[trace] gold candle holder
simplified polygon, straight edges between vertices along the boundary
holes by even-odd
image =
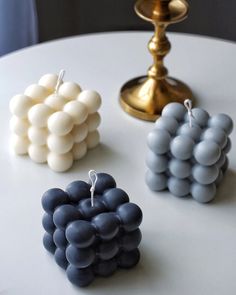
[[[173,78],[167,77],[168,71],[164,65],[163,60],[170,50],[171,46],[166,34],[166,29],[169,24],[179,22],[186,18],[188,13],[188,3],[184,0],[138,0],[135,6],[136,13],[143,19],[153,23],[155,30],[154,36],[153,36],[148,45],[149,50],[153,57],[154,62],[152,66],[149,68],[147,76],[138,77],[131,80],[124,84],[120,92],[120,102],[123,109],[129,114],[142,120],[155,121],[160,114],[165,105],[171,102],[182,102],[187,98],[192,98],[192,91],[182,82]]]

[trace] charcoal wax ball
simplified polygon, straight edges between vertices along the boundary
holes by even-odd
[[[111,275],[115,272],[117,268],[117,264],[116,259],[109,259],[111,260],[104,261],[100,261],[96,264],[94,266],[94,270],[95,274],[96,274],[103,277],[107,277]]]
[[[215,165],[219,168],[220,168],[224,165],[226,156],[224,152],[221,152],[221,155],[219,159],[216,163]]]
[[[119,267],[128,269],[129,268],[133,267],[139,262],[140,258],[140,253],[138,249],[133,250],[128,252],[121,252],[119,255],[117,260],[118,264]]]
[[[54,242],[58,248],[65,250],[66,246],[67,248],[68,242],[65,235],[65,231],[60,229],[56,229],[53,235],[53,238]]]
[[[59,206],[68,203],[68,195],[62,190],[58,188],[53,188],[48,190],[43,194],[42,199],[42,206],[45,211],[50,214],[53,214],[54,210]]]
[[[103,194],[102,198],[103,202],[108,209],[109,210],[111,211],[115,211],[119,205],[129,202],[129,198],[126,192],[123,190],[119,188],[113,188],[108,190]]]
[[[43,237],[43,244],[46,250],[53,254],[54,254],[55,250],[56,250],[56,246],[54,242],[51,234],[49,234],[46,232]]]
[[[65,251],[61,249],[57,248],[54,254],[54,257],[56,262],[61,268],[66,269],[68,265],[68,262],[66,258]]]
[[[200,138],[202,131],[202,130],[198,125],[194,124],[191,127],[189,123],[184,123],[186,124],[181,125],[177,132],[178,135],[184,135],[188,137],[191,137],[194,141],[198,141]]]
[[[174,135],[175,134],[178,127],[178,122],[172,117],[163,117],[165,116],[158,118],[155,123],[155,129],[159,129],[168,131],[171,135]]]
[[[228,135],[232,132],[233,128],[233,122],[231,118],[228,115],[224,114],[218,114],[211,117],[208,123],[210,127],[220,128],[224,130]]]
[[[90,190],[91,186],[87,183],[83,181],[73,181],[75,182],[71,182],[66,188],[66,192],[68,193],[69,199],[73,202],[78,202],[83,199],[88,198],[89,198],[91,194]]]
[[[196,124],[203,128],[204,127],[207,125],[209,119],[209,115],[208,112],[200,108],[193,108],[192,111],[193,116],[192,121]],[[185,119],[188,123],[189,121],[189,117],[188,112],[185,116]]]
[[[146,159],[146,163],[149,169],[155,173],[161,173],[166,171],[168,167],[168,162],[169,160],[167,156],[165,155],[158,155],[154,153],[150,150],[149,149]]]
[[[194,151],[194,156],[197,162],[200,164],[208,166],[215,164],[219,159],[220,158],[221,150],[219,146],[219,145],[212,141],[207,140],[203,140],[195,146]]]
[[[163,173],[154,173],[150,170],[149,169],[146,173],[145,179],[148,186],[151,190],[156,191],[161,191],[165,189],[166,189],[167,185],[167,176]]]
[[[104,260],[108,260],[112,258],[118,253],[119,249],[117,242],[115,239],[111,239],[113,240],[103,242],[99,244],[96,250],[97,250],[97,255],[98,255],[100,259]]]
[[[94,280],[94,276],[92,268],[90,267],[83,269],[79,269],[71,265],[69,265],[66,270],[66,273],[68,278],[71,283],[79,287],[84,287],[90,284]]]
[[[170,177],[168,181],[168,188],[170,192],[174,195],[178,197],[183,197],[188,195],[190,191],[190,184],[189,180],[185,179],[179,179],[175,177]]]
[[[111,188],[115,188],[116,187],[116,183],[114,179],[111,175],[104,173],[97,173],[97,180],[95,189],[95,193],[99,194],[103,194],[104,191]]]
[[[216,165],[208,166],[204,166],[197,164],[195,165],[194,165],[192,170],[192,174],[195,180],[199,183],[204,185],[212,183],[217,179],[219,172],[219,171]]]
[[[53,215],[53,220],[56,226],[61,229],[65,229],[68,223],[72,221],[77,220],[81,218],[81,216],[79,212],[74,206],[70,205],[62,205],[56,209]]]
[[[123,227],[124,229],[125,230],[129,232],[134,230],[138,228],[142,221],[142,212],[141,210],[136,204],[132,203],[126,203],[119,206],[116,212],[120,219]]]
[[[93,249],[89,247],[90,248],[78,248],[72,245],[69,245],[66,249],[66,257],[70,264],[71,264],[76,267],[81,268],[85,268],[91,265],[94,261],[95,257],[95,253]]]
[[[110,212],[106,213],[102,213],[96,216],[92,219],[92,223],[95,227],[97,231],[97,233],[101,238],[105,240],[109,240],[115,237],[119,230],[119,221],[115,214]]]
[[[226,154],[230,151],[232,146],[231,140],[229,137],[227,140],[226,147],[225,145],[223,152],[224,150],[224,154],[225,152]]]
[[[202,139],[205,140],[211,140],[218,144],[221,148],[224,148],[227,142],[227,136],[225,132],[222,129],[218,128],[207,128],[202,135]]]
[[[194,141],[190,138],[186,136],[182,135],[178,136],[177,136],[171,141],[170,148],[171,152],[173,155],[175,157],[180,160],[186,160],[191,158],[192,156],[193,149],[194,145]]]
[[[91,246],[95,240],[95,236],[96,234],[95,229],[91,224],[90,222],[82,220],[72,221],[67,227],[66,230],[66,237],[69,242],[73,245],[80,248],[85,248]]]
[[[169,169],[172,175],[178,178],[186,178],[190,176],[191,172],[191,165],[189,161],[184,161],[173,158],[169,161]]]
[[[174,118],[178,121],[182,121],[183,120],[186,113],[186,109],[183,104],[178,103],[174,102],[172,103],[170,103],[165,106],[162,111],[162,116],[165,117],[170,117]]]
[[[91,203],[91,198],[88,198],[81,201],[77,207],[78,209],[86,220],[90,220],[95,216],[99,214],[107,211],[106,207],[105,206],[102,201],[103,200],[99,200],[99,197],[101,196],[96,196],[95,195],[93,207]]]
[[[142,235],[140,229],[137,229],[133,231],[128,233],[129,234],[125,234],[120,237],[119,242],[121,246],[124,251],[130,251],[136,249],[139,245],[141,241],[142,237]]]
[[[154,153],[159,154],[163,154],[169,151],[169,147],[171,139],[171,137],[169,133],[165,130],[155,129],[148,134],[147,141],[147,143],[149,147]]]
[[[42,221],[42,224],[46,232],[50,233],[48,234],[53,234],[53,233],[55,229],[55,225],[53,221],[52,215],[48,214],[49,213],[44,213]]]
[[[213,184],[203,185],[196,182],[192,184],[191,189],[191,193],[193,198],[197,201],[201,203],[206,203],[212,201],[214,197],[216,192],[216,188],[215,184]]]

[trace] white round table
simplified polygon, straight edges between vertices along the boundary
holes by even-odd
[[[70,38],[38,45],[9,55],[0,59],[0,106],[1,124],[0,167],[1,175],[0,216],[0,294],[19,295],[63,294],[130,295],[153,294],[164,295],[234,295],[236,288],[236,148],[236,130],[232,134],[233,147],[230,155],[230,168],[214,202],[203,206],[191,199],[179,199],[166,192],[156,193],[150,191],[144,183],[146,144],[147,133],[153,128],[153,123],[141,121],[131,117],[122,111],[118,103],[119,88],[129,79],[144,74],[151,63],[151,58],[145,47],[152,33],[134,32],[101,34]],[[144,216],[142,227],[143,239],[140,247],[142,256],[139,265],[129,271],[121,270],[108,279],[97,278],[91,286],[81,290],[75,287],[67,280],[65,272],[56,265],[53,259],[42,246],[43,229],[41,223],[43,211],[41,207],[41,196],[46,189],[53,187],[64,188],[70,181],[78,179],[87,179],[88,169],[107,172],[114,176],[119,186],[128,192],[130,199],[142,208]],[[60,174],[54,173],[45,165],[37,165],[28,158],[15,156],[9,148],[9,122],[10,116],[8,106],[10,98],[17,93],[21,93],[28,85],[37,81],[42,74],[50,72],[57,72],[62,68],[66,70],[66,79],[78,81],[82,87],[95,89],[101,93],[103,97],[101,135],[101,145],[92,151],[83,159],[75,164],[70,171]],[[204,37],[179,34],[169,34],[172,50],[166,60],[171,76],[181,79],[191,87],[197,99],[198,105],[208,110],[211,115],[222,111],[236,118],[236,44]]]

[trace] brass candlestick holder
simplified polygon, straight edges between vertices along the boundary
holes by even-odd
[[[166,29],[169,24],[179,22],[186,18],[188,13],[188,3],[184,0],[138,0],[135,6],[135,10],[138,15],[145,20],[152,22],[155,28],[155,33],[148,45],[149,50],[153,57],[154,61],[153,65],[149,68],[147,76],[135,78],[129,81],[121,88],[120,97],[120,102],[123,109],[131,115],[144,120],[155,121],[160,114],[165,105],[172,101],[182,102],[187,98],[191,98],[192,96],[191,90],[182,82],[172,78],[167,77],[168,71],[165,67],[163,61],[164,58],[170,50],[171,46],[169,41],[166,36]]]

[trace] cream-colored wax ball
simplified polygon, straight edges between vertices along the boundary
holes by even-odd
[[[53,152],[59,154],[63,154],[69,152],[72,148],[74,143],[73,138],[71,134],[67,134],[63,136],[58,136],[54,134],[50,134],[47,140],[47,144],[49,149]]]
[[[10,110],[12,114],[20,118],[26,118],[29,110],[33,105],[34,103],[32,99],[29,96],[21,94],[18,94],[13,97],[10,102]]]
[[[30,144],[29,148],[28,149],[28,153],[30,157],[34,162],[39,163],[43,163],[47,162],[48,149],[47,146],[43,145]]]
[[[100,135],[98,131],[96,130],[92,132],[89,132],[87,138],[86,137],[86,142],[88,149],[91,149],[96,147],[99,143],[100,139]]]
[[[69,133],[72,129],[74,125],[73,120],[73,119],[68,113],[61,111],[57,112],[56,112],[51,115],[48,120],[48,128],[50,131],[52,133],[59,136],[65,135]]]
[[[43,102],[45,98],[49,95],[49,90],[44,87],[40,85],[36,84],[31,84],[33,85],[28,86],[25,91],[24,94],[32,98],[34,101],[39,102]]]
[[[91,132],[96,130],[100,124],[101,122],[101,117],[99,113],[97,112],[94,113],[89,115],[86,121],[86,123],[88,126],[88,131]]]
[[[74,142],[77,143],[81,142],[87,137],[88,133],[88,125],[85,123],[84,123],[80,125],[75,125],[72,130],[72,133],[71,133],[74,139]]]
[[[48,106],[42,103],[43,104],[37,104],[35,105],[29,110],[28,115],[29,120],[31,123],[33,125],[37,127],[46,127],[48,119],[51,114],[53,110]]]
[[[74,160],[78,160],[82,158],[86,155],[87,151],[87,145],[85,141],[82,141],[82,142],[74,144],[72,151],[74,159]]]
[[[28,130],[28,135],[29,139],[33,144],[40,145],[45,145],[47,141],[48,133],[48,132],[47,128],[39,128],[35,126],[31,126]]]
[[[58,76],[59,75],[53,74],[46,74],[42,76],[39,81],[38,84],[45,87],[46,88],[51,92],[53,92],[54,91],[57,84]]]
[[[83,103],[87,106],[90,115],[91,114],[95,112],[100,108],[101,104],[101,97],[98,92],[90,90],[83,90],[78,96],[77,100]]]
[[[72,100],[76,99],[77,95],[81,92],[81,88],[80,87],[77,83],[71,82],[64,82],[59,88],[59,89],[58,93],[63,96],[67,98],[68,100]]]
[[[14,135],[12,139],[12,146],[15,153],[19,155],[23,155],[28,153],[28,148],[30,143],[27,137],[25,136],[20,136]]]
[[[50,95],[45,99],[45,104],[46,104],[52,108],[53,109],[57,111],[61,111],[62,110],[64,106],[67,102],[66,98],[62,96],[55,93]]]
[[[27,119],[22,119],[18,117],[14,116],[10,119],[10,130],[17,135],[22,136],[26,136],[28,131],[29,125],[29,123]]]
[[[67,152],[69,153],[63,154],[49,153],[48,156],[47,161],[49,166],[53,171],[58,172],[63,172],[67,170],[72,167],[73,161],[73,155],[71,152]]]
[[[88,111],[86,106],[82,103],[78,101],[70,101],[65,105],[63,110],[67,113],[73,118],[74,122],[74,124],[81,124],[87,119],[88,115]]]

